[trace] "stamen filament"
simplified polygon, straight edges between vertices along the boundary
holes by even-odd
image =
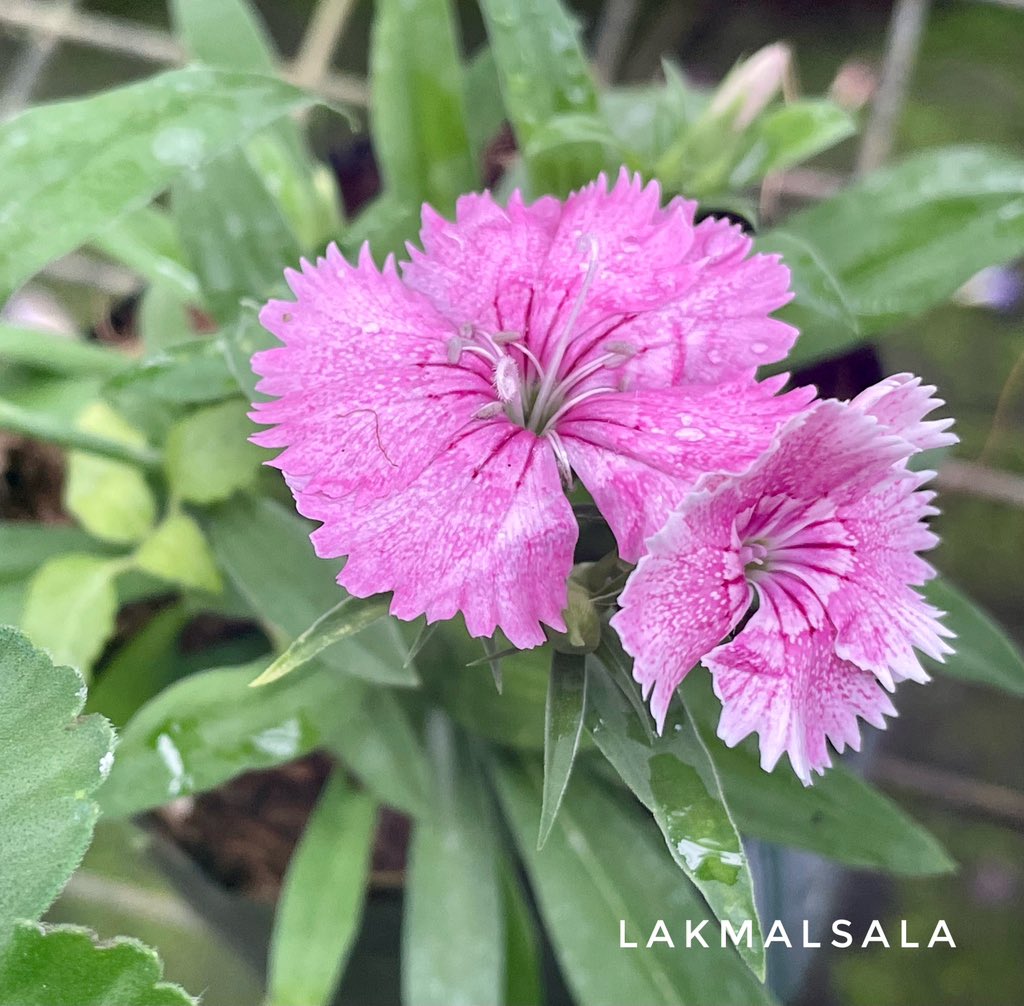
[[[596,275],[598,259],[598,243],[592,236],[586,235],[584,241],[588,248],[588,262],[585,276],[569,317],[555,344],[554,352],[543,376],[531,417],[531,424],[530,428],[534,429],[549,408],[558,380],[559,371],[566,352],[571,342],[574,329]]]

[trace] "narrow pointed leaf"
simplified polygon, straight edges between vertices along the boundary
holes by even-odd
[[[402,978],[403,1000],[421,1006],[495,1006],[501,1002],[505,969],[503,908],[498,867],[498,846],[483,780],[472,750],[443,714],[435,713],[426,726],[436,782],[436,813],[415,825],[410,849],[403,928]]]
[[[68,376],[86,376],[111,377],[129,369],[133,362],[127,354],[76,337],[57,334],[2,322],[0,326],[0,361],[22,365]]]
[[[647,814],[635,802],[589,771],[579,771],[542,852],[535,847],[542,776],[535,759],[495,760],[493,775],[503,808],[524,861],[550,940],[576,1000],[592,1006],[620,1006],[626,1002],[651,1006],[758,1006],[774,1001],[731,947],[723,949],[697,890],[677,870]],[[678,926],[687,919],[695,926],[704,918],[707,948],[697,945],[688,953],[683,943],[645,945],[659,919],[665,920],[674,938],[683,938]],[[639,948],[619,948],[620,926],[627,940],[638,942]]]
[[[355,634],[387,614],[390,601],[388,597],[379,595],[368,598],[348,597],[323,615],[303,633],[261,674],[252,683],[252,687],[259,687],[277,680],[309,662],[325,649]]]
[[[582,733],[587,700],[588,683],[585,654],[568,654],[553,650],[545,714],[544,776],[540,824],[537,843],[538,850],[544,847],[567,787]]]
[[[579,41],[577,24],[560,0],[482,0],[481,6],[508,116],[515,130],[520,149],[525,149],[555,117],[567,114],[593,115],[599,112],[597,91]],[[574,147],[571,155],[546,157],[543,153],[528,165],[530,178],[538,194],[545,189],[562,194],[573,186],[591,180],[605,164],[605,155],[600,143],[585,143]]]
[[[445,213],[453,207],[457,196],[478,186],[478,177],[468,137],[462,64],[449,0],[378,0],[371,47],[371,132],[387,192],[404,203],[417,206],[426,200]]]
[[[313,526],[271,499],[258,500],[238,494],[208,516],[205,528],[221,566],[282,646],[286,646],[347,596],[335,581],[341,563],[316,557],[308,537]],[[319,661],[329,668],[376,683],[410,686],[417,680],[411,667],[404,667],[406,648],[393,619],[381,619],[353,636],[322,651]]]
[[[749,919],[753,924],[753,947],[740,946],[741,954],[755,973],[764,978],[764,948],[755,904],[751,872],[739,836],[728,809],[713,764],[689,717],[673,706],[661,737],[651,739],[644,731],[624,697],[599,664],[588,667],[592,711],[587,720],[591,736],[630,789],[651,812],[661,830],[673,859],[693,882],[718,917],[739,926]]]
[[[269,1006],[323,1006],[331,1001],[359,929],[366,892],[377,812],[376,802],[365,793],[355,792],[339,770],[329,779],[289,863],[275,917],[269,963]]]

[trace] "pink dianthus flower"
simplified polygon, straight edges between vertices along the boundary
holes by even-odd
[[[285,475],[301,513],[323,524],[311,537],[319,556],[348,558],[338,581],[356,596],[393,591],[392,613],[401,618],[447,619],[461,611],[470,634],[489,636],[499,627],[514,645],[527,648],[545,641],[541,622],[561,631],[578,526],[563,487],[578,475],[615,534],[622,557],[634,562],[671,507],[708,471],[743,471],[769,445],[778,427],[810,400],[808,390],[776,395],[784,378],[756,383],[756,366],[783,359],[797,335],[793,328],[768,316],[789,299],[789,272],[774,256],[749,254],[752,241],[725,220],[694,221],[695,204],[675,199],[662,209],[659,188],[623,173],[610,192],[604,177],[562,201],[548,197],[526,205],[517,192],[503,208],[487,193],[460,198],[453,223],[424,207],[420,249],[399,270],[391,257],[379,271],[365,246],[355,267],[332,245],[323,260],[286,273],[296,301],[270,301],[259,318],[284,345],[254,355],[259,390],[274,400],[255,404],[253,418],[272,427],[252,438],[261,446],[284,449],[273,462]]]
[[[895,710],[887,694],[901,680],[928,681],[914,648],[939,661],[950,650],[938,611],[913,590],[935,575],[932,567],[917,554],[937,543],[926,523],[934,493],[919,488],[934,472],[911,472],[905,463],[913,453],[954,443],[949,420],[927,421],[923,418],[942,402],[930,397],[935,389],[901,374],[872,387],[847,404],[833,400],[817,402],[782,427],[773,446],[742,475],[709,477],[676,507],[629,578],[613,621],[661,730],[672,695],[686,674],[701,660],[710,670],[723,710],[717,733],[731,747],[755,730],[759,735],[762,766],[771,771],[784,751],[804,783],[831,764],[827,740],[841,752],[847,743],[859,750],[859,716],[878,728]],[[741,625],[756,597],[757,608],[731,641],[722,642]]]

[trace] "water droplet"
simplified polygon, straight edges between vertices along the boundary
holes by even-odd
[[[293,758],[299,754],[302,738],[302,729],[298,718],[294,717],[278,725],[267,729],[252,737],[252,744],[259,751],[272,757],[286,759]]]
[[[751,351],[755,354],[760,355],[766,352],[767,348],[768,348],[766,343],[757,341],[751,344]]]
[[[693,442],[699,441],[704,439],[706,435],[703,431],[695,428],[687,428],[685,427],[675,432],[676,439]]]
[[[362,331],[366,334],[376,334],[380,332],[381,328],[379,324],[374,322],[370,322],[362,326]]]
[[[100,778],[105,780],[108,776],[111,770],[113,764],[114,758],[113,752],[107,752],[101,757],[99,765]]]
[[[719,351],[713,349],[708,351],[708,359],[712,364],[717,365],[722,362],[722,357]]]
[[[197,130],[184,127],[170,126],[157,133],[152,142],[151,149],[153,156],[163,163],[178,166],[197,167],[201,161],[206,145],[205,136]]]

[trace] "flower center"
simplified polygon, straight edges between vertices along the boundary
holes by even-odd
[[[839,585],[854,563],[855,540],[837,515],[834,503],[827,498],[809,501],[782,494],[763,498],[739,516],[736,527],[740,540],[739,556],[747,578],[762,595],[794,607],[809,621],[816,623],[827,599]]]
[[[489,367],[496,398],[476,412],[479,419],[488,419],[503,414],[514,423],[549,439],[563,475],[569,468],[556,428],[558,421],[573,407],[596,395],[619,390],[618,385],[594,385],[584,388],[579,386],[599,372],[620,367],[634,355],[636,349],[628,343],[611,341],[601,346],[602,352],[580,366],[578,357],[567,364],[567,352],[575,341],[592,334],[597,324],[577,334],[579,319],[596,276],[598,261],[598,245],[593,237],[585,235],[579,244],[586,257],[581,264],[585,272],[569,314],[559,326],[557,336],[545,341],[543,350],[536,354],[527,343],[526,333],[518,331],[490,332],[468,323],[448,342],[448,362],[457,365],[465,353],[485,359]]]

